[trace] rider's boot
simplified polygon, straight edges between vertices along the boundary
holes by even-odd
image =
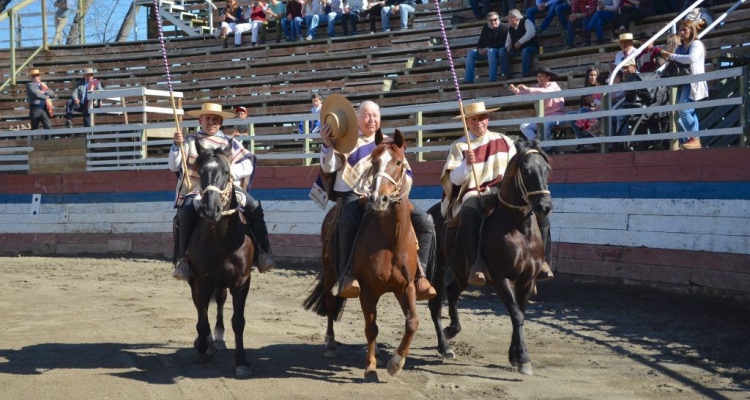
[[[250,223],[250,227],[256,239],[258,247],[258,268],[261,273],[267,272],[275,268],[276,264],[272,256],[270,249],[270,244],[268,238],[267,226],[264,219],[264,213],[260,201],[255,200],[252,204],[248,205],[245,210],[245,216]]]
[[[460,212],[461,221],[460,226],[461,235],[468,265],[470,269],[467,279],[469,285],[474,286],[484,286],[486,283],[485,271],[483,266],[478,262],[478,258],[482,226],[484,217],[481,211],[472,207],[467,207],[466,202]],[[467,202],[475,199],[468,199]]]
[[[188,281],[190,277],[190,267],[185,258],[186,253],[189,242],[196,220],[195,209],[189,201],[188,199],[185,203],[177,212],[179,228],[178,230],[179,242],[179,257],[172,274],[172,277],[178,280]]]
[[[336,240],[338,253],[336,259],[339,282],[333,289],[333,294],[345,298],[355,298],[359,297],[360,291],[360,286],[355,276],[351,272],[349,265],[349,260],[351,256],[354,240],[356,235],[357,227],[340,220],[337,227]]]
[[[544,249],[545,249],[545,255],[544,259],[546,260],[549,249],[549,242],[550,238],[549,234],[550,226],[548,217],[545,216],[541,217],[537,216],[537,223],[539,227]],[[546,261],[543,261],[542,267],[540,271],[537,276],[537,281],[549,280],[554,278],[554,275],[549,265]]]
[[[425,214],[426,218],[421,222],[420,226],[414,226],[418,241],[418,266],[415,283],[416,289],[416,300],[429,300],[438,294],[427,278],[424,267],[428,265],[430,257],[434,257],[435,245],[435,237],[434,224],[429,216]]]
[[[423,264],[420,259],[418,262],[418,270],[415,284],[416,288],[416,300],[428,300],[436,296],[437,292],[426,277]]]

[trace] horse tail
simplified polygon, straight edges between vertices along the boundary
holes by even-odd
[[[331,316],[335,321],[339,321],[341,319],[346,301],[346,299],[338,296],[334,296],[335,302],[334,308],[331,310],[327,310],[326,299],[326,293],[323,276],[323,272],[318,276],[316,285],[303,303],[304,309],[315,312],[318,316]]]

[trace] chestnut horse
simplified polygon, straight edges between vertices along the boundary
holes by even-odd
[[[189,242],[186,258],[191,268],[190,284],[194,304],[198,313],[198,322],[196,326],[198,336],[193,344],[198,353],[196,362],[202,363],[210,360],[217,350],[226,348],[224,344],[223,306],[227,296],[227,289],[232,295],[233,307],[232,326],[235,336],[236,347],[235,351],[236,377],[248,377],[252,372],[244,350],[243,333],[245,324],[244,311],[250,284],[250,275],[254,252],[254,244],[247,232],[249,231],[237,201],[230,169],[232,151],[231,142],[227,147],[204,151],[196,141],[199,154],[196,163],[199,173],[202,197],[200,214]],[[213,294],[217,305],[217,319],[214,335],[212,339],[208,315],[208,307]]]
[[[536,279],[545,257],[545,248],[537,222],[537,216],[546,218],[552,208],[550,193],[548,189],[548,178],[551,171],[548,158],[536,141],[518,140],[516,144],[517,153],[510,161],[503,179],[498,199],[500,203],[492,215],[485,220],[481,236],[481,253],[491,280],[512,321],[513,330],[509,353],[509,362],[523,374],[533,375],[533,370],[525,342],[525,337],[523,329],[526,305],[536,284]],[[458,316],[457,303],[459,296],[467,287],[468,268],[461,240],[456,234],[457,228],[447,228],[438,203],[427,211],[434,218],[438,240],[437,258],[439,271],[436,275],[434,284],[439,294],[428,302],[438,339],[438,351],[446,358],[456,357],[447,340],[460,332],[461,328]],[[441,320],[442,299],[446,290],[451,323],[443,330]]]
[[[387,366],[388,373],[393,376],[399,375],[409,352],[409,348],[419,323],[416,307],[416,288],[414,282],[418,267],[417,243],[410,219],[411,204],[408,200],[408,188],[404,184],[408,169],[404,153],[406,147],[402,134],[396,130],[393,140],[384,140],[382,133],[377,131],[375,141],[377,146],[371,154],[372,166],[366,174],[367,182],[366,210],[355,240],[352,256],[353,271],[361,287],[359,299],[365,320],[365,333],[368,344],[364,379],[368,382],[378,382],[376,367],[377,303],[382,295],[389,292],[394,294],[405,316],[405,332],[399,345]],[[324,357],[336,357],[336,350],[333,323],[340,319],[346,299],[332,295],[331,291],[338,282],[334,257],[335,249],[333,238],[341,202],[328,212],[323,222],[321,235],[323,244],[322,269],[316,286],[304,303],[305,308],[328,318],[324,353]]]

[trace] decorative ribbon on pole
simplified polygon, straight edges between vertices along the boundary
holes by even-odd
[[[453,80],[460,111],[461,118],[468,150],[471,150],[471,143],[469,134],[461,95],[458,80],[456,76],[452,55],[448,41],[442,17],[440,5],[440,0],[435,0],[436,9],[441,31],[443,43],[445,47],[450,68],[451,75]],[[472,174],[474,178],[477,190],[479,193],[481,181],[479,182],[476,171],[472,163],[471,168]]]
[[[177,131],[181,131],[178,115],[176,110],[175,101],[171,79],[168,60],[164,41],[162,19],[160,15],[160,0],[153,0],[156,21],[158,30],[158,34],[166,75],[173,113]],[[181,142],[179,147],[180,151],[183,179],[189,191],[191,189],[191,185],[188,172],[186,156],[184,149]]]

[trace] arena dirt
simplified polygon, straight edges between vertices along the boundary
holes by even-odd
[[[490,288],[465,292],[460,303],[463,331],[452,341],[458,359],[444,362],[434,349],[436,339],[425,301],[418,305],[421,323],[403,373],[395,378],[380,370],[380,383],[363,384],[364,327],[358,301],[349,301],[342,321],[336,325],[339,356],[333,359],[322,358],[325,319],[303,310],[300,303],[315,283],[316,270],[295,265],[265,274],[253,273],[244,338],[253,371],[251,379],[234,379],[233,334],[227,319],[227,349],[205,365],[193,364],[196,315],[187,284],[170,279],[171,264],[163,261],[139,259],[0,257],[0,399],[389,399],[400,398],[461,399],[750,399],[750,306],[742,300],[658,291],[642,287],[576,282],[565,278],[542,283],[527,312],[526,335],[535,375],[526,377],[513,371],[506,360],[512,326],[503,307]],[[379,341],[385,352],[392,352],[403,332],[403,317],[391,295],[386,297],[379,302]]]

